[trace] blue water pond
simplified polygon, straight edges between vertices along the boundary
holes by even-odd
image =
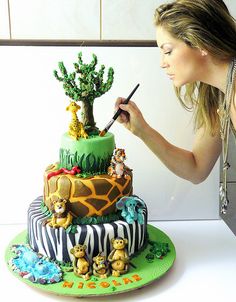
[[[29,246],[23,245],[12,245],[12,251],[17,255],[9,261],[9,265],[12,267],[13,271],[17,272],[21,276],[35,283],[45,284],[54,283],[58,282],[62,280],[62,272],[59,266],[55,263],[50,261],[46,258],[39,254],[33,251]]]

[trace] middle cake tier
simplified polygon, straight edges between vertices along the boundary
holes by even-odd
[[[107,174],[97,175],[85,178],[80,178],[75,175],[65,174],[60,174],[55,176],[49,177],[54,172],[58,170],[58,165],[54,164],[47,168],[44,175],[44,202],[49,209],[52,210],[53,201],[54,202],[60,199],[66,199],[70,202],[69,209],[76,217],[81,217],[102,216],[107,215],[116,211],[116,202],[122,197],[132,195],[133,188],[132,183],[132,172],[128,171],[127,177],[116,178],[112,177]]]

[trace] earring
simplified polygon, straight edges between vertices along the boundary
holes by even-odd
[[[201,54],[202,56],[206,56],[208,54],[207,51],[203,50],[201,50]]]

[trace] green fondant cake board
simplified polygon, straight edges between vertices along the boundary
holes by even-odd
[[[176,257],[176,253],[174,245],[170,239],[165,233],[151,225],[148,225],[148,232],[150,241],[169,243],[170,252],[161,259],[155,258],[153,262],[149,263],[145,257],[148,254],[151,246],[148,244],[146,248],[137,256],[131,260],[132,266],[127,274],[116,277],[110,276],[106,279],[100,279],[92,277],[89,281],[85,281],[81,278],[75,276],[73,272],[66,272],[63,276],[63,281],[59,282],[59,283],[43,285],[31,282],[21,277],[8,266],[11,272],[23,282],[42,291],[58,295],[79,297],[88,296],[101,296],[117,294],[137,289],[149,284],[157,279],[161,278],[172,266]],[[27,243],[27,235],[26,231],[23,231],[10,242],[5,254],[5,259],[7,263],[14,255],[10,250],[11,246],[14,244],[23,244]],[[106,288],[102,287],[102,282],[105,282]],[[65,286],[65,282],[67,282],[67,286]],[[84,287],[80,288],[79,285]]]

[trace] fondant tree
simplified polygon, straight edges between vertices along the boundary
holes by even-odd
[[[105,66],[101,64],[100,70],[96,72],[97,57],[94,53],[92,56],[93,58],[90,64],[83,63],[82,56],[82,51],[78,55],[78,63],[74,63],[74,67],[75,71],[71,73],[68,73],[65,67],[63,62],[59,62],[58,65],[61,73],[60,77],[55,69],[54,74],[57,80],[63,82],[63,86],[66,95],[76,102],[81,100],[82,104],[82,110],[81,115],[82,119],[86,132],[90,135],[99,133],[99,130],[96,126],[93,113],[93,108],[94,100],[102,95],[108,91],[111,87],[113,83],[114,74],[114,70],[110,67],[108,70],[107,80],[105,83],[103,78],[104,74]]]

